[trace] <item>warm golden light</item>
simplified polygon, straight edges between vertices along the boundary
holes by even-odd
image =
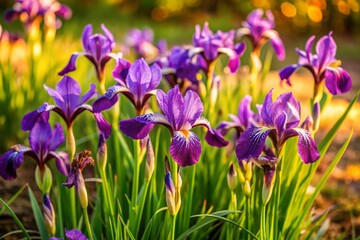
[[[308,7],[308,16],[310,20],[316,23],[322,22],[321,21],[323,17],[321,9],[317,6],[314,6],[312,5]]]
[[[296,16],[297,11],[295,6],[291,3],[287,2],[283,2],[281,5],[281,12],[282,12],[284,16],[291,18]]]

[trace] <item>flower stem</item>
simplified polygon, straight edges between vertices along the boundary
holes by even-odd
[[[172,216],[172,229],[171,236],[171,240],[175,240],[175,236],[176,224],[176,220],[177,214],[176,214]]]
[[[140,167],[141,162],[140,155],[140,140],[135,140],[135,145],[134,149],[135,151],[134,160],[135,164],[134,169],[133,183],[132,190],[132,196],[131,200],[135,208],[137,205],[139,179]]]
[[[261,218],[260,233],[261,239],[267,239],[266,232],[266,217],[265,219],[266,211],[266,204],[263,204],[261,214]]]
[[[249,196],[247,197],[246,198],[246,227],[250,232],[251,230],[250,218],[252,217],[251,214],[251,203],[250,196]],[[250,235],[247,233],[246,232],[247,236],[247,239],[251,239]]]
[[[88,213],[87,212],[87,208],[83,208],[84,217],[87,231],[88,233],[89,240],[93,240],[93,237],[90,224],[89,219]]]

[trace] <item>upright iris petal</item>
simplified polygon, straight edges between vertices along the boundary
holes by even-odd
[[[320,84],[322,84],[325,79],[325,84],[330,93],[334,95],[341,94],[349,91],[352,85],[352,80],[348,73],[344,69],[340,67],[340,62],[336,58],[337,45],[332,37],[332,31],[329,34],[320,38],[316,45],[316,53],[312,54],[311,52],[315,38],[315,36],[310,37],[305,46],[305,51],[297,49],[297,53],[299,54],[299,59],[297,64],[290,65],[281,70],[279,74],[282,81],[285,80],[288,85],[291,85],[290,78],[293,73],[298,69],[302,67],[308,69],[314,78],[315,88],[314,97],[318,94],[316,89],[318,89]]]
[[[266,19],[264,16],[263,18],[264,12],[262,9],[254,9],[248,16],[245,22],[242,23],[243,27],[237,30],[237,37],[240,38],[244,36],[249,37],[253,46],[253,51],[259,54],[261,46],[267,42],[265,41],[270,41],[273,48],[279,60],[284,60],[285,56],[285,49],[282,41],[278,33],[274,30],[275,24],[274,17],[270,10],[266,11]]]
[[[273,144],[278,153],[287,139],[295,136],[299,136],[298,143],[298,150],[300,157],[304,163],[314,163],[320,156],[315,142],[308,131],[297,127],[300,122],[300,106],[291,93],[285,93],[281,95],[273,102],[272,99],[272,89],[265,98],[263,106],[260,115],[264,122],[265,126],[260,127],[252,126],[240,135],[236,149],[236,154],[239,161],[244,160],[251,161],[249,160],[259,158],[265,147],[267,137],[269,136],[273,143]]]
[[[68,127],[71,127],[74,121],[79,114],[86,110],[87,110],[93,113],[96,120],[99,130],[104,133],[107,138],[110,136],[111,128],[110,124],[105,121],[101,113],[94,113],[92,107],[85,103],[97,94],[94,84],[91,84],[90,90],[81,97],[81,92],[79,83],[70,77],[65,75],[57,85],[55,90],[45,86],[45,88],[48,92],[48,94],[54,98],[56,105],[52,105],[45,103],[36,110],[26,114],[22,120],[22,128],[24,131],[32,129],[35,123],[40,116],[50,111],[53,111],[59,114],[64,120]]]
[[[100,84],[104,84],[104,72],[106,63],[112,58],[111,52],[115,46],[115,42],[112,33],[106,28],[104,24],[100,25],[104,33],[105,34],[93,34],[92,24],[88,24],[84,29],[82,35],[82,43],[84,52],[79,53],[77,52],[72,54],[68,63],[58,74],[62,76],[68,73],[76,70],[76,61],[78,57],[82,55],[89,59],[92,64],[94,65],[98,80],[100,81]]]
[[[33,158],[37,163],[41,171],[44,171],[45,165],[49,160],[54,158],[56,161],[56,165],[60,173],[66,176],[68,172],[66,165],[68,161],[67,154],[63,152],[56,152],[56,150],[64,141],[63,129],[60,124],[56,124],[53,130],[48,122],[49,113],[45,113],[35,121],[34,125],[29,134],[29,139],[30,147],[20,145],[16,145],[3,155],[0,156],[0,174],[4,179],[9,180],[16,178],[16,169],[22,165],[25,156]]]
[[[165,126],[170,130],[172,137],[172,141],[170,144],[170,153],[176,162],[181,166],[189,166],[194,164],[199,160],[201,152],[201,146],[199,138],[194,133],[190,131],[192,128],[200,125],[205,126],[208,130],[206,137],[207,142],[211,145],[221,147],[227,145],[228,142],[224,140],[220,134],[211,128],[209,122],[201,116],[203,112],[203,105],[198,95],[192,91],[187,91],[185,97],[182,96],[177,85],[166,94],[159,89],[156,94],[158,102],[163,114],[155,113],[146,114],[127,120],[120,121],[120,128],[124,133],[126,135],[134,139],[141,139],[148,135],[155,124],[160,124]]]
[[[101,112],[113,106],[117,102],[118,98],[117,94],[120,93],[124,94],[133,104],[138,113],[141,114],[144,110],[146,103],[151,96],[155,94],[155,88],[159,85],[161,78],[161,71],[157,63],[149,67],[143,58],[137,60],[132,64],[125,60],[118,57],[117,64],[113,72],[113,77],[117,80],[118,84],[109,88],[105,94],[101,96],[94,102],[93,107],[94,112]]]

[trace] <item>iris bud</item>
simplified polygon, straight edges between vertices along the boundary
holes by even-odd
[[[251,187],[249,181],[246,180],[244,184],[243,191],[244,191],[244,195],[247,197],[250,197],[251,191]]]
[[[146,181],[148,181],[149,182],[153,173],[154,169],[154,162],[155,160],[153,147],[151,142],[150,138],[148,138],[147,145],[146,159],[145,176]]]
[[[36,183],[39,188],[44,194],[48,194],[50,191],[52,184],[52,175],[50,169],[46,166],[48,165],[44,165],[44,169],[42,170],[41,171],[38,165],[37,166],[35,170],[35,177]]]
[[[105,135],[102,132],[99,136],[99,139],[97,153],[97,164],[102,171],[105,171],[105,169],[107,161],[107,147]]]
[[[317,102],[313,105],[312,110],[313,126],[313,131],[315,132],[319,129],[320,121],[320,106],[319,102]]]
[[[233,191],[236,189],[237,183],[237,173],[236,171],[233,163],[231,163],[229,169],[227,176],[227,180],[228,184],[230,190]]]
[[[43,207],[44,219],[46,227],[48,231],[51,235],[55,235],[56,229],[55,216],[55,212],[50,198],[49,195],[45,194],[44,193],[43,203]]]

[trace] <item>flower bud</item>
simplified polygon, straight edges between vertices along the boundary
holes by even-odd
[[[245,175],[246,181],[250,182],[252,177],[252,164],[251,162],[247,162],[244,167],[245,167],[246,174]]]
[[[99,139],[97,153],[97,164],[100,170],[105,171],[105,169],[107,161],[107,147],[105,135],[102,132],[99,136]]]
[[[43,201],[43,207],[44,219],[46,227],[50,235],[55,235],[56,230],[55,215],[54,209],[50,198],[48,194],[44,194]]]
[[[154,169],[154,162],[155,160],[153,147],[151,142],[150,138],[148,138],[147,145],[146,159],[145,174],[145,180],[149,182],[153,173]]]
[[[313,105],[312,110],[313,126],[313,131],[315,132],[319,129],[320,121],[320,106],[319,102],[317,102]]]
[[[180,173],[180,171],[178,171],[177,176],[176,194],[175,198],[176,206],[176,212],[178,212],[180,208],[181,204],[181,195],[182,179]]]
[[[172,178],[171,179],[171,174],[169,171],[165,176],[166,197],[166,201],[169,211],[171,215],[176,215],[177,211],[176,212],[175,194],[175,190]]]
[[[227,176],[227,180],[228,184],[230,190],[233,191],[236,189],[237,183],[237,173],[236,171],[233,163],[231,163],[229,169]]]
[[[273,189],[275,180],[275,170],[269,169],[264,168],[264,179],[262,193],[262,201],[265,206],[268,202],[272,194]]]
[[[47,194],[49,193],[52,185],[52,175],[50,169],[45,164],[43,170],[40,170],[40,168],[37,164],[35,171],[35,177],[36,183],[39,188],[42,192],[42,193]]]
[[[301,125],[301,128],[305,129],[311,133],[312,131],[313,133],[314,126],[313,122],[313,118],[310,116],[308,116]]]
[[[88,197],[86,188],[83,176],[82,177],[82,173],[79,173],[79,175],[77,179],[76,178],[75,189],[76,191],[79,199],[80,205],[81,203],[82,208],[87,208],[88,204]]]
[[[246,180],[244,184],[243,191],[244,191],[244,195],[247,197],[250,197],[251,191],[251,187],[249,181]]]
[[[70,127],[68,127],[66,138],[66,147],[70,160],[70,162],[72,162],[75,155],[76,148],[76,144],[75,139],[71,125]]]

